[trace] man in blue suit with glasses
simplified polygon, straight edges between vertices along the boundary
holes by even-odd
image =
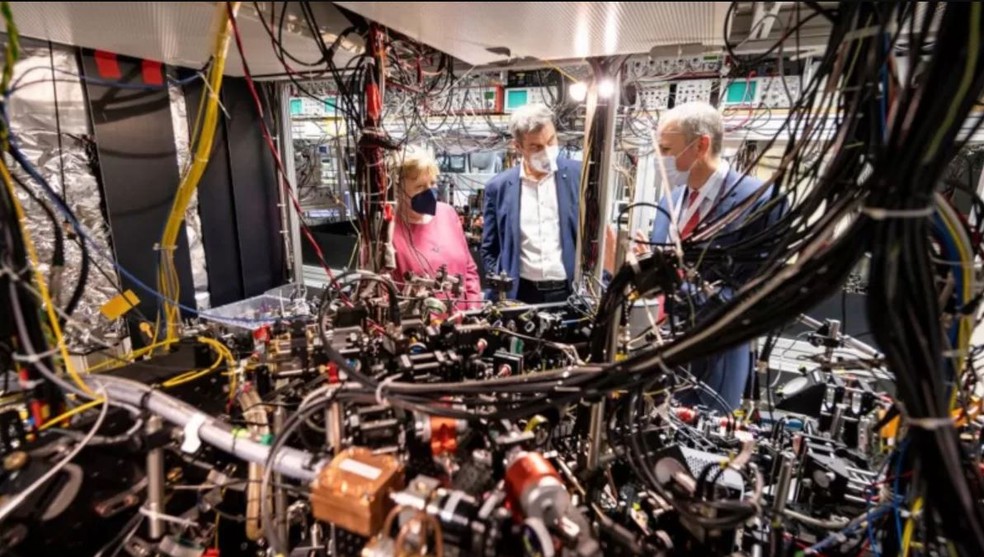
[[[727,213],[759,192],[762,182],[731,167],[720,157],[723,139],[723,122],[720,112],[709,103],[696,102],[680,105],[664,113],[660,119],[658,151],[671,188],[668,195],[662,196],[649,239],[652,244],[670,244],[690,238],[701,223],[708,223]],[[690,372],[715,393],[703,388],[694,389],[678,397],[684,404],[701,404],[715,410],[730,412],[739,406],[754,366],[752,346],[746,343],[731,349],[690,362]],[[772,197],[775,186],[759,194],[754,202],[715,236],[712,242],[716,248],[726,248],[762,231],[777,221],[785,211],[785,203]],[[755,273],[755,265],[721,263],[710,265],[706,263],[697,268],[705,282],[719,282],[718,296],[728,300],[737,288]],[[703,293],[695,293],[692,284],[683,286],[695,295],[691,299],[699,305],[705,301]],[[669,215],[676,217],[672,223]]]

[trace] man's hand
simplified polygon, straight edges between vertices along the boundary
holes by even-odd
[[[650,240],[641,230],[636,230],[633,243],[633,252],[638,256],[646,255],[651,252],[649,244]]]

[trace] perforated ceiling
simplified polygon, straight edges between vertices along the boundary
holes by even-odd
[[[216,3],[203,2],[12,2],[13,11],[20,33],[25,36],[49,40],[58,43],[97,49],[158,61],[177,66],[196,67],[203,65],[211,53]],[[263,28],[251,3],[244,2],[238,16],[239,25],[251,70],[255,75],[284,74],[284,68],[275,57],[269,36]],[[316,60],[321,57],[313,40],[291,24],[289,16],[282,42],[290,52],[302,60]],[[335,24],[342,29],[344,25],[338,11],[328,5],[319,5],[319,22],[326,24],[326,32]],[[242,75],[240,58],[234,44],[230,46],[227,74]],[[347,60],[342,50],[340,64]]]
[[[504,55],[488,52],[489,48],[508,48],[513,57],[533,57],[546,60],[578,57],[647,52],[654,46],[696,43],[720,45],[728,2],[399,2],[337,2],[342,6],[472,64],[486,64],[506,59]]]
[[[505,60],[507,56],[487,50],[507,48],[511,56],[553,59],[646,52],[655,46],[689,44],[720,45],[727,2],[338,2],[337,4],[448,53],[468,63],[479,65]],[[215,3],[204,2],[14,2],[14,16],[23,35],[66,44],[110,51],[187,67],[197,67],[204,63],[210,53]],[[274,55],[270,41],[250,3],[244,3],[240,13],[240,26],[252,71],[257,74],[283,74],[283,67]],[[293,26],[289,17],[282,42],[298,58],[314,61],[320,57],[315,45],[302,26]],[[325,33],[337,32],[349,25],[329,3],[312,3]],[[230,51],[227,74],[236,75],[243,73],[234,46]],[[338,63],[345,64],[345,51]]]

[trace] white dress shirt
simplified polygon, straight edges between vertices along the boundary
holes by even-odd
[[[551,172],[539,181],[526,174],[525,165],[520,164],[521,189],[520,210],[520,234],[521,238],[520,255],[520,278],[535,282],[567,280],[566,270],[563,264],[559,209],[558,205],[555,172]]]
[[[721,191],[726,177],[729,171],[729,165],[722,160],[717,169],[707,180],[699,192],[696,204],[699,211],[699,222],[703,222],[717,203],[719,196],[725,192]],[[684,227],[694,213],[695,209],[687,205],[692,190],[686,186],[680,198],[680,206],[677,212],[679,227]]]

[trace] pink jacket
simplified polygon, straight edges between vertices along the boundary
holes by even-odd
[[[393,238],[396,266],[392,276],[399,287],[403,287],[405,273],[409,271],[418,276],[434,277],[441,265],[446,265],[448,274],[452,276],[460,275],[463,280],[463,299],[456,303],[456,309],[467,309],[478,306],[482,299],[477,268],[469,250],[460,219],[453,207],[444,203],[438,203],[436,213],[427,224],[408,224],[399,219],[394,223]]]

